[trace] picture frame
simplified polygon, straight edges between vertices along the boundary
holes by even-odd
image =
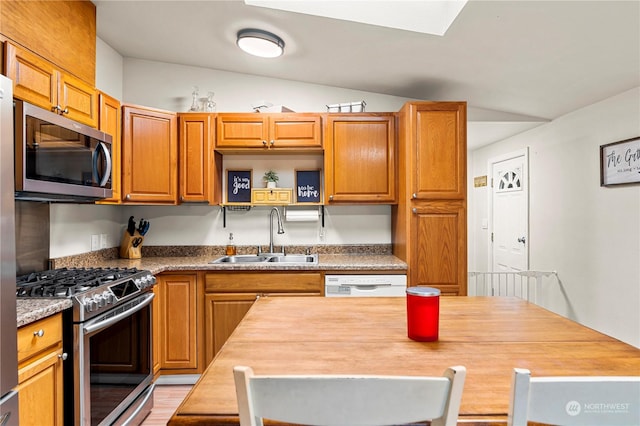
[[[322,203],[322,194],[321,169],[295,169],[295,185],[294,189],[295,195],[295,202],[299,204],[307,203],[312,204],[318,204]]]
[[[600,146],[600,186],[606,186],[632,184],[636,184],[640,183],[640,136]]]
[[[227,189],[226,193],[227,203],[251,203],[252,173],[252,169],[227,169],[226,174]]]

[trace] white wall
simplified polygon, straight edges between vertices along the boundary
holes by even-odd
[[[97,38],[96,41],[96,87],[105,93],[117,99],[122,99],[123,93],[123,57],[101,39]]]
[[[530,198],[530,270],[558,271],[560,284],[545,297],[544,305],[554,311],[640,348],[640,185],[600,187],[599,150],[600,145],[640,136],[640,87],[566,115],[534,129],[475,151],[469,154],[469,271],[488,271],[489,237],[481,227],[482,220],[488,218],[488,187],[473,188],[472,177],[487,175],[488,159],[529,146]]]

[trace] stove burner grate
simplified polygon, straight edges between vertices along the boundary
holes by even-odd
[[[16,281],[17,287],[16,295],[19,297],[69,297],[96,287],[130,276],[139,272],[136,268],[62,268],[32,273],[18,277]]]

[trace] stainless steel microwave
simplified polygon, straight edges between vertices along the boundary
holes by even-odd
[[[112,140],[110,135],[57,114],[16,99],[14,105],[15,131],[15,171],[16,199],[47,201],[90,202],[112,196],[111,182],[112,162],[111,146]]]

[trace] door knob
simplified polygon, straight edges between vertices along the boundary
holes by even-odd
[[[517,239],[518,242],[521,243],[525,244],[526,242],[526,237],[524,236],[522,237]]]

